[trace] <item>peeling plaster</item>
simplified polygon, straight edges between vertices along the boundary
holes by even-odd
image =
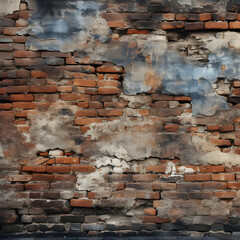
[[[15,11],[19,10],[20,0],[0,0],[0,7],[1,5],[0,12],[0,18],[8,14],[12,14]]]

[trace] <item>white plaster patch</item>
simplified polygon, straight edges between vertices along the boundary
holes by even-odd
[[[15,11],[19,10],[20,0],[0,0],[0,18],[8,14],[10,14],[14,12]]]

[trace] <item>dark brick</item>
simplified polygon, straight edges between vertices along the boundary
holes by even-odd
[[[136,22],[135,23],[135,27],[138,29],[150,29],[150,30],[155,28],[155,23],[151,21],[138,21]]]
[[[195,22],[200,20],[200,18],[199,14],[188,14],[188,21],[194,21]]]
[[[61,198],[60,197],[60,193],[58,192],[44,192],[42,196],[42,198],[47,199],[53,199],[53,200]]]
[[[39,223],[46,223],[47,221],[47,216],[43,215],[39,215],[34,217],[34,222]]]
[[[43,224],[39,225],[39,230],[44,232],[49,231],[50,231],[50,227],[46,226],[48,225],[41,225]]]
[[[212,19],[218,21],[225,21],[226,19],[226,14],[224,13],[213,13],[212,15]]]
[[[224,229],[224,225],[222,224],[215,224],[211,225],[211,230],[214,231],[223,231]]]
[[[202,224],[197,224],[193,225],[188,225],[187,228],[189,231],[195,231],[202,232],[206,232],[210,230],[210,226]]]
[[[238,13],[237,15],[237,13],[229,12],[227,12],[226,15],[226,20],[231,21],[238,19],[237,18]]]
[[[1,227],[1,231],[5,233],[13,233],[14,231],[14,226],[12,225],[4,225]]]
[[[177,185],[177,190],[180,191],[188,192],[197,190],[201,190],[202,188],[202,183],[180,183],[178,184]]]
[[[203,12],[203,8],[192,8],[191,10],[190,8],[190,13],[192,13],[199,14]]]
[[[137,14],[133,14],[131,17],[132,20],[150,20],[152,15],[153,14],[147,13],[135,13]]]
[[[224,226],[224,231],[227,232],[240,232],[240,225],[228,225]]]
[[[4,19],[0,19],[0,27],[14,27],[15,21],[11,19],[3,18]]]
[[[39,226],[37,225],[27,225],[26,228],[28,232],[35,232],[39,230]]]
[[[211,192],[190,192],[189,194],[189,198],[192,199],[211,199],[213,195],[213,193]]]
[[[203,7],[203,12],[208,13],[210,13],[214,12],[213,6],[209,5]]]
[[[185,23],[185,30],[189,31],[196,30],[200,30],[204,29],[204,23],[202,22],[195,22],[193,23]]]
[[[154,12],[159,12],[166,13],[170,12],[171,9],[170,6],[166,6],[154,5],[150,5],[148,8],[149,11]]]
[[[143,229],[149,231],[153,231],[158,229],[158,225],[153,223],[147,223],[143,225]]]
[[[238,10],[238,6],[235,4],[231,3],[227,3],[227,11],[232,12],[236,12]]]
[[[185,229],[186,227],[184,224],[180,223],[162,223],[161,225],[161,229],[167,231],[180,231]]]
[[[55,225],[53,226],[52,226],[50,230],[53,231],[60,232],[64,232],[65,230],[65,229],[64,225]]]
[[[69,216],[65,215],[67,216],[62,216],[60,219],[61,222],[65,222],[76,223],[83,223],[85,221],[85,217],[82,215],[77,215]]]

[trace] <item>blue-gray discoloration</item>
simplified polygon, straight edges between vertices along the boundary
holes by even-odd
[[[99,14],[104,11],[106,1],[102,0],[96,1],[72,0],[58,1],[54,0],[50,1],[45,0],[43,1],[37,0],[37,10],[30,20],[30,26],[29,31],[32,36],[28,40],[27,45],[30,49],[70,51],[78,50],[82,53],[82,57],[89,56],[92,60],[111,61],[118,65],[124,66],[126,70],[126,76],[123,83],[124,93],[132,95],[149,91],[152,87],[152,82],[149,76],[153,76],[156,86],[165,94],[190,96],[192,100],[193,115],[201,114],[207,116],[214,115],[217,111],[228,110],[228,104],[225,97],[218,95],[213,88],[212,85],[219,77],[231,80],[235,78],[240,78],[240,69],[239,71],[240,59],[238,53],[228,49],[221,50],[210,54],[208,63],[204,65],[190,62],[185,58],[181,56],[178,52],[169,50],[167,45],[167,41],[162,33],[143,37],[139,36],[120,38],[120,40],[110,40],[109,35],[111,31],[106,22]],[[146,62],[146,56],[151,56],[152,64]]]

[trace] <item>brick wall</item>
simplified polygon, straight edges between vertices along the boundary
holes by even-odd
[[[207,116],[192,114],[193,95],[166,94],[159,85],[163,76],[157,76],[150,71],[145,76],[145,83],[151,90],[139,92],[136,96],[127,94],[125,87],[127,83],[125,79],[129,76],[128,67],[100,56],[94,59],[80,48],[70,52],[60,51],[51,51],[26,44],[29,38],[36,37],[33,32],[25,31],[35,13],[30,7],[31,1],[21,0],[20,9],[0,19],[0,130],[1,134],[0,145],[0,203],[1,236],[20,234],[53,233],[80,233],[88,235],[105,234],[116,232],[120,235],[131,234],[142,235],[202,237],[206,236],[231,238],[238,235],[240,228],[240,176],[239,171],[240,155],[240,116],[239,107],[240,83],[237,72],[230,80],[227,65],[219,66],[221,71],[226,72],[226,76],[215,79],[214,92],[227,102],[228,110],[215,111]],[[230,38],[223,38],[227,43],[226,47],[234,51],[234,59],[238,60],[237,31],[240,27],[239,6],[238,1],[229,2],[225,7],[225,12],[218,12],[218,6],[206,5],[199,7],[176,6],[169,1],[133,1],[127,2],[114,0],[106,1],[106,10],[100,14],[103,21],[107,21],[110,31],[109,38],[113,40],[115,45],[121,45],[121,39],[128,36],[142,37],[141,41],[145,41],[146,36],[155,36],[157,31],[166,36],[169,49],[174,50],[198,67],[207,63],[211,49],[206,47],[204,40],[208,41],[223,31],[232,30]],[[155,65],[150,55],[142,54],[146,65]],[[127,52],[136,47],[129,42]],[[137,83],[141,75],[140,71],[135,77]],[[122,60],[120,54],[113,57]],[[123,54],[126,59],[131,55]],[[95,47],[100,43],[96,40]],[[105,51],[114,49],[109,47]],[[155,50],[159,49],[156,43]]]

